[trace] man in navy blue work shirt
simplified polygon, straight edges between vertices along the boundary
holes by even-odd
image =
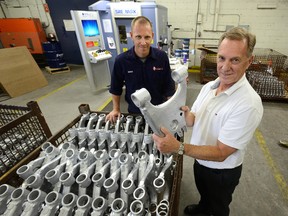
[[[152,30],[152,25],[149,19],[143,16],[134,18],[131,24],[131,30],[130,34],[134,44],[133,48],[117,56],[115,62],[112,74],[110,92],[112,94],[113,110],[107,115],[106,120],[109,120],[114,123],[121,114],[120,107],[120,98],[122,93],[122,89],[125,84],[126,90],[125,99],[128,104],[128,113],[141,113],[140,111],[131,100],[131,94],[142,88],[146,88],[149,92],[151,96],[151,103],[155,105],[161,104],[174,94],[175,90],[175,84],[171,76],[171,71],[167,54],[165,52],[151,46],[154,34]]]

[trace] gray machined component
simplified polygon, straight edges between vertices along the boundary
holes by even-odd
[[[97,150],[94,154],[97,162],[96,165],[95,171],[94,173],[98,172],[109,160],[109,155],[105,149],[101,150]]]
[[[58,216],[69,216],[73,215],[73,212],[75,207],[77,203],[78,196],[72,193],[66,193],[68,194],[64,195],[61,202],[62,206],[61,208]]]
[[[90,115],[89,113],[85,113],[84,115],[83,113],[80,119],[78,128],[85,128],[86,126],[86,122],[89,121]]]
[[[9,216],[17,216],[21,215],[23,209],[22,206],[24,202],[25,202],[30,191],[26,190],[28,189],[21,188],[19,187],[14,190],[11,195],[11,201],[10,201],[4,214],[2,215]]]
[[[27,197],[27,201],[24,204],[25,207],[23,212],[22,215],[25,216],[34,216],[38,215],[42,208],[42,206],[41,206],[44,201],[47,194],[44,192],[38,189],[34,189],[29,193]]]
[[[93,200],[92,205],[93,213],[92,211],[91,216],[104,216],[106,210],[108,206],[108,202],[104,197],[100,196],[98,197],[97,197]]]
[[[138,185],[138,186],[133,193],[133,197],[137,200],[141,200],[142,202],[146,204],[147,203],[148,195],[146,188],[147,182],[150,181],[151,183],[152,179],[150,179],[150,177],[153,173],[153,171],[155,167],[155,158],[153,154],[149,155],[149,161],[144,175],[140,181]]]
[[[112,211],[110,215],[113,216],[119,216],[128,215],[126,214],[125,213],[127,208],[127,204],[124,200],[120,198],[117,198],[112,202],[111,207]]]
[[[91,180],[90,176],[94,174],[95,169],[96,165],[96,160],[95,162],[90,165],[90,166],[77,176],[76,181],[79,185],[81,187],[86,188],[91,184]]]
[[[78,160],[80,163],[80,173],[84,172],[90,165],[96,161],[95,155],[90,152],[91,151],[83,150],[85,151],[80,151],[78,156]]]
[[[149,162],[149,155],[144,151],[140,151],[138,154],[139,167],[138,172],[138,183],[139,185],[141,180],[144,176],[146,171],[148,160]]]
[[[111,174],[110,177],[105,180],[103,185],[105,189],[106,189],[108,193],[115,193],[118,189],[118,183],[117,183],[120,176],[120,170],[121,172],[120,166],[116,171]]]
[[[169,201],[167,200],[162,200],[158,205],[156,211],[156,215],[159,216],[168,216],[169,212]]]
[[[56,167],[59,163],[62,156],[60,155],[58,156],[49,162],[45,164],[40,168],[33,174],[28,177],[23,184],[28,186],[32,188],[40,188],[42,185],[44,181],[44,178],[47,172],[52,169]]]
[[[126,117],[126,123],[124,131],[120,132],[120,143],[119,148],[121,152],[129,152],[130,150],[131,137],[131,133],[129,131],[134,121],[133,116],[129,115],[127,116]]]
[[[173,134],[177,133],[182,138],[184,129],[186,132],[186,124],[185,120],[184,113],[180,108],[185,105],[186,101],[187,87],[187,83],[186,79],[188,75],[187,68],[186,66],[182,66],[172,72],[172,78],[178,85],[177,89],[174,95],[170,99],[163,103],[159,105],[155,106],[151,104],[151,97],[149,92],[144,88],[138,90],[131,95],[131,98],[134,103],[140,110],[146,120],[152,129],[154,133],[160,136],[164,136],[160,128],[165,127]]]
[[[130,207],[130,211],[129,216],[131,215],[132,216],[143,216],[145,212],[145,209],[142,201],[140,200],[135,200],[131,203]]]
[[[162,193],[165,189],[165,184],[166,180],[165,179],[165,174],[170,170],[168,169],[172,166],[173,160],[173,156],[171,155],[166,161],[165,165],[160,173],[157,178],[154,179],[153,183],[154,187],[157,192],[158,193]]]
[[[62,172],[64,172],[66,165],[65,161],[64,163],[57,165],[54,169],[50,169],[45,175],[45,178],[48,179],[46,180],[52,184],[52,185],[57,183],[59,180],[59,178]]]
[[[45,198],[45,204],[40,214],[40,216],[54,216],[56,215],[56,211],[61,207],[61,203],[62,197],[63,197],[61,193],[55,191],[51,191],[50,194],[49,192]]]
[[[61,174],[59,180],[63,185],[64,186],[63,190],[63,194],[67,193],[65,192],[70,192],[71,187],[74,183],[75,181],[75,177],[76,173],[78,173],[80,169],[80,163],[82,162],[79,162],[73,166],[71,170],[70,168],[69,171],[67,171]]]
[[[59,192],[60,192],[61,188],[61,182],[59,180],[60,175],[65,171],[66,166],[66,162],[65,162],[58,165],[53,169],[49,170],[45,175],[45,179],[53,185],[53,190]]]
[[[87,130],[93,130],[94,129],[93,126],[94,126],[98,119],[98,117],[97,113],[91,113],[89,119],[86,129],[87,127]]]
[[[12,193],[14,189],[15,191],[15,188],[7,184],[2,184],[0,187],[0,215],[2,214],[6,211],[7,207],[7,203],[10,198],[10,197]]]
[[[141,150],[147,151],[149,155],[153,153],[153,141],[154,143],[152,136],[151,132],[150,134],[149,131],[149,125],[146,121],[144,132],[144,134],[143,141],[141,146]]]
[[[121,166],[120,167],[121,171],[120,184],[127,178],[129,173],[132,168],[133,164],[133,159],[131,154],[126,153],[122,153],[119,157],[119,161]],[[128,195],[125,192],[121,186],[120,188],[120,198],[128,205],[130,204],[130,200]],[[127,213],[125,209],[125,213],[127,216]]]
[[[42,157],[36,158],[36,159],[29,162],[29,163],[18,168],[16,172],[18,176],[24,180],[28,178],[31,175],[38,169],[41,167],[43,162],[44,162],[45,158],[44,156]]]
[[[98,149],[104,149],[108,150],[109,146],[108,147],[108,143],[110,143],[110,132],[111,134],[110,128],[111,124],[109,120],[107,121],[106,121],[104,129],[99,129],[98,132],[98,140],[99,138],[98,145]]]
[[[80,196],[77,200],[77,208],[75,212],[74,216],[88,216],[91,208],[92,201],[91,197],[90,197],[87,195],[84,195]]]
[[[127,193],[129,195],[133,193],[133,192],[136,188],[135,183],[134,185],[134,180],[135,182],[138,176],[139,162],[139,161],[135,164],[134,164],[133,168],[129,174],[128,174],[127,178],[123,180],[121,186],[125,193]]]
[[[105,180],[106,180],[106,175],[110,167],[111,163],[111,161],[108,162],[100,168],[101,169],[92,176],[92,182],[94,183],[93,188],[93,198],[95,198],[102,195],[101,193],[101,189]]]

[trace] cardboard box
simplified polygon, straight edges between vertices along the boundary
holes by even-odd
[[[49,84],[48,83],[41,70],[35,61],[28,49],[24,45],[19,47],[0,49],[0,88],[5,92],[11,97],[19,96],[45,86]]]

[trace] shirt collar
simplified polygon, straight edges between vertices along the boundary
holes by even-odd
[[[228,95],[232,95],[231,94],[242,86],[243,86],[246,81],[247,81],[245,73],[244,74],[235,84],[234,84],[229,88],[222,93],[224,93]],[[219,87],[220,83],[220,79],[219,77],[212,83],[211,88],[211,90],[217,89]]]
[[[150,47],[149,55],[146,57],[146,59],[151,58],[156,59],[156,57],[155,50]],[[136,55],[135,50],[135,46],[133,46],[132,49],[132,54],[133,58],[138,59],[140,58]]]

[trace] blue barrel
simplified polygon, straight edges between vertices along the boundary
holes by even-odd
[[[182,58],[185,59],[189,59],[189,49],[183,49],[182,54]]]
[[[190,43],[190,39],[188,38],[184,39],[183,40],[183,49],[189,49]]]
[[[175,49],[175,57],[177,58],[181,58],[182,56],[182,49]]]
[[[43,42],[42,45],[44,52],[45,58],[46,56],[46,61],[50,68],[60,68],[65,67],[67,66],[63,56],[64,56],[61,46],[59,42],[55,41],[56,42]]]

